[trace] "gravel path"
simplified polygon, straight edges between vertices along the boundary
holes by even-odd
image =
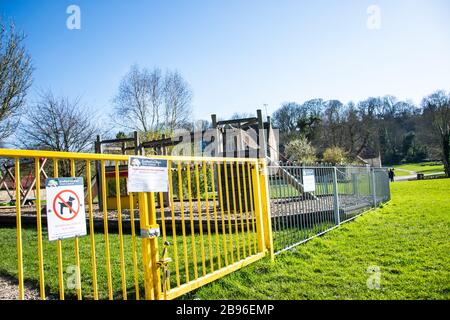
[[[9,277],[4,276],[0,276],[0,300],[17,300],[19,296],[19,292],[18,287],[17,280]],[[25,285],[24,296],[25,300],[39,300],[40,298],[39,290],[38,290],[27,285]]]

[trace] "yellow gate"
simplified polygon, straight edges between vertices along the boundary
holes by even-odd
[[[0,275],[18,279],[18,299],[24,299],[26,293],[45,299],[49,297],[88,299],[142,298],[142,292],[146,299],[173,299],[245,266],[269,254],[273,257],[272,238],[265,162],[258,159],[154,156],[168,161],[169,193],[126,193],[126,178],[119,173],[128,163],[129,155],[115,155],[0,149],[1,165],[10,171],[1,171],[0,194]],[[48,241],[45,218],[46,199],[44,177],[84,177],[87,236],[64,240]],[[108,197],[111,193],[117,199],[114,208],[108,210]],[[114,172],[113,179],[107,179],[107,172]],[[24,185],[26,175],[34,177]],[[7,254],[15,246],[15,254]],[[29,193],[22,192],[28,186]],[[154,235],[155,229],[160,235]]]

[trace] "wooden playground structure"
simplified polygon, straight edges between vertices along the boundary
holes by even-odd
[[[14,173],[14,164],[7,161],[4,161],[0,166],[0,202],[4,204],[9,204],[14,207],[16,201],[15,194],[15,189],[17,185],[19,186],[21,198],[19,201],[21,202],[21,206],[30,205],[34,204],[36,197],[35,192],[36,194],[36,178],[35,174],[34,161],[26,160],[21,160],[20,163],[26,174],[19,182],[16,181]],[[44,169],[47,159],[39,159],[40,168],[39,172],[43,178],[48,178],[48,177]]]

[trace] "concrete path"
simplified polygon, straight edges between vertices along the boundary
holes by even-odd
[[[396,167],[394,172],[397,171],[408,172],[409,174],[410,175],[402,176],[396,176],[394,177],[394,181],[405,181],[409,180],[414,179],[415,176],[416,178],[417,173],[414,171],[403,169],[397,168]]]
[[[414,174],[406,176],[398,176],[394,177],[394,181],[404,181],[417,180],[417,173],[414,173]],[[437,173],[424,174],[424,176],[431,176],[445,174],[445,172],[435,172]],[[397,169],[395,170],[399,170],[401,169]]]

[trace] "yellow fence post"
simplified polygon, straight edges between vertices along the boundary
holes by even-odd
[[[263,209],[261,195],[260,180],[260,176],[258,172],[259,168],[259,163],[253,164],[252,173],[252,179],[254,194],[254,213],[256,217],[256,226],[258,245],[258,252],[265,252],[265,240],[264,233],[263,216],[263,212],[262,214]]]
[[[261,195],[263,224],[265,243],[266,249],[269,251],[271,260],[274,261],[274,255],[273,240],[271,219],[270,200],[269,179],[268,174],[268,170],[265,159],[259,160],[259,175]]]
[[[20,159],[16,157],[15,162],[15,180],[16,202],[15,200],[16,208],[16,225],[17,247],[17,251],[18,273],[18,279],[19,291],[18,300],[24,300],[24,287],[23,264],[22,241],[21,218],[21,195],[20,190],[21,186],[20,163]]]
[[[158,257],[158,250],[157,237],[149,237],[148,231],[156,225],[156,207],[153,193],[144,193],[140,192],[138,197],[139,201],[139,212],[142,241],[142,256],[144,275],[145,298],[148,300],[153,299],[157,300],[161,299],[161,291],[160,272],[157,265]]]

